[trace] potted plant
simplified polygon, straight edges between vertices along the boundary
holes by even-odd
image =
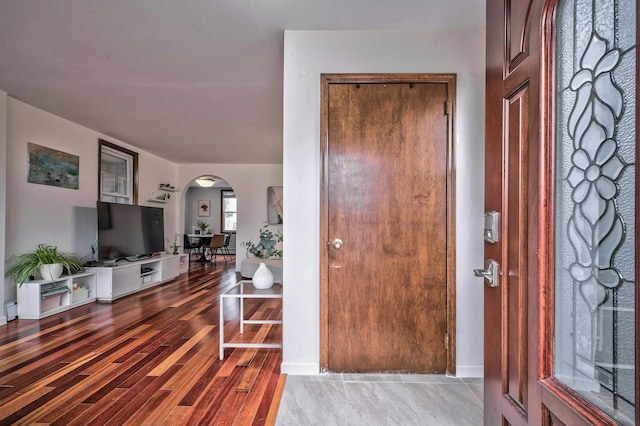
[[[268,225],[266,225],[260,229],[259,234],[260,240],[257,244],[251,240],[243,242],[240,244],[247,248],[248,253],[260,259],[267,259],[273,257],[283,257],[283,251],[276,248],[277,243],[284,241],[282,233],[278,231],[274,232],[268,229]]]
[[[205,234],[207,229],[209,226],[210,225],[201,220],[198,220],[196,224],[197,228],[198,228],[201,230],[201,234]]]
[[[175,234],[174,240],[172,245],[170,247],[172,250],[172,254],[175,255],[179,254],[179,250],[180,246],[176,243],[178,243],[178,239],[180,234]]]
[[[276,248],[277,243],[281,242],[283,239],[282,233],[279,231],[274,232],[268,229],[268,224],[260,229],[259,233],[260,241],[256,244],[251,240],[240,243],[247,248],[248,253],[260,259],[260,263],[252,277],[252,283],[256,289],[269,289],[273,284],[274,280],[274,276],[271,270],[266,265],[266,259],[274,257],[282,257],[283,251]]]
[[[42,278],[54,281],[61,276],[64,268],[70,274],[83,270],[82,261],[78,258],[70,254],[59,251],[57,247],[44,244],[38,244],[37,248],[33,251],[12,257],[13,262],[7,271],[6,275],[21,285],[32,275],[34,271],[38,270]]]

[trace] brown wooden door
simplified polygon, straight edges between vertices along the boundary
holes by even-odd
[[[615,24],[615,31],[605,29],[621,16],[613,3],[596,0],[589,2],[564,1],[564,13],[558,14],[559,1],[527,0],[487,0],[487,69],[485,162],[485,210],[501,212],[500,238],[498,243],[484,242],[485,260],[497,260],[500,274],[497,287],[485,286],[485,425],[591,424],[612,424],[639,421],[632,388],[635,374],[637,401],[638,383],[634,362],[633,305],[638,303],[632,289],[636,274],[631,267],[616,267],[634,257],[632,234],[622,231],[624,222],[634,222],[634,207],[622,199],[634,199],[634,170],[622,165],[635,163],[634,116],[624,117],[623,110],[632,111],[636,96],[632,65],[627,67],[623,61],[633,61],[638,53],[622,40],[635,30],[624,18]],[[626,332],[617,331],[616,320]],[[567,16],[566,22],[558,22],[559,16]],[[605,277],[621,277],[618,283]],[[561,58],[566,46],[571,53]],[[622,91],[628,87],[634,88],[623,96]]]
[[[536,382],[535,345],[535,323],[537,304],[535,288],[530,288],[528,284],[534,278],[536,262],[529,259],[537,239],[529,237],[535,228],[536,199],[528,195],[536,189],[535,158],[538,141],[536,129],[538,93],[536,80],[530,75],[537,73],[538,65],[536,51],[540,33],[535,31],[525,43],[519,42],[533,5],[523,1],[491,1],[487,1],[487,73],[485,163],[485,210],[501,213],[501,230],[498,243],[485,243],[485,260],[493,259],[499,263],[500,276],[497,287],[485,287],[485,348],[484,352],[485,372],[485,425],[540,423],[540,416],[531,407],[537,404],[534,386]]]
[[[326,247],[326,368],[335,372],[417,372],[444,373],[447,369],[447,318],[448,156],[449,115],[447,105],[450,84],[446,82],[426,83],[409,81],[382,83],[345,83],[327,84],[326,198],[327,202]]]

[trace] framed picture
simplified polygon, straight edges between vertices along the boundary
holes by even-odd
[[[206,217],[210,216],[210,200],[199,200],[198,203],[198,216],[201,217]]]
[[[75,155],[42,146],[30,142],[27,143],[28,155],[28,176],[27,181],[30,183],[42,184],[71,189],[79,189],[79,157]]]
[[[267,187],[268,209],[268,224],[283,224],[283,187]]]

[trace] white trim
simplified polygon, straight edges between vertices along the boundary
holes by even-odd
[[[320,375],[320,368],[319,363],[281,363],[281,374],[296,375]]]
[[[480,364],[481,365],[473,364],[456,364],[456,377],[470,378],[474,378],[479,377],[479,378],[484,377],[484,366]]]
[[[104,191],[104,186],[103,181],[104,175],[111,175],[102,168],[102,163],[100,166],[101,173],[100,174],[100,200],[104,201],[106,197],[113,197],[127,200],[127,204],[133,204],[134,182],[134,175],[133,164],[134,156],[125,152],[119,150],[102,144],[101,149],[101,162],[104,162],[104,154],[123,160],[126,166],[126,194],[112,193]],[[117,176],[113,176],[114,179],[117,179]]]

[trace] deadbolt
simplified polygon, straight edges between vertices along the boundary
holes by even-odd
[[[484,240],[489,243],[492,244],[499,242],[500,222],[500,213],[495,211],[491,211],[484,214]]]
[[[335,249],[341,249],[341,248],[343,245],[343,241],[340,239],[337,238],[332,241],[332,244]]]

